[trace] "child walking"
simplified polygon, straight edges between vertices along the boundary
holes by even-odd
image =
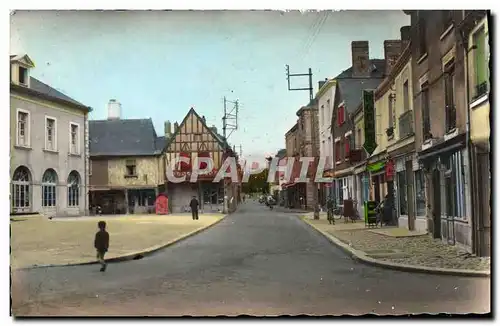
[[[106,222],[104,221],[99,221],[98,224],[99,231],[97,232],[95,236],[94,247],[96,248],[97,252],[97,260],[98,258],[100,265],[101,263],[101,267],[100,271],[103,272],[106,270],[106,263],[104,259],[104,254],[108,251],[109,245],[109,234],[106,230]]]

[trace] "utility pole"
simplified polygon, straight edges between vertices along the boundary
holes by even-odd
[[[222,119],[223,121],[223,127],[224,149],[224,153],[230,148],[227,140],[232,133],[238,128],[238,118],[239,104],[238,100],[232,101],[227,100],[224,96],[224,115]],[[223,211],[226,215],[228,212],[228,187],[224,178],[224,206]],[[233,108],[228,111],[228,103],[233,104]],[[228,130],[231,131],[227,134]],[[233,151],[235,150],[233,147]]]
[[[312,69],[310,68],[308,69],[308,73],[298,74],[290,74],[290,69],[289,65],[286,65],[286,70],[288,85],[288,90],[291,91],[302,91],[307,90],[309,91],[310,99],[311,100],[313,99],[313,95],[312,74]],[[308,75],[309,79],[309,87],[307,88],[291,88],[290,76],[291,77],[303,77]]]

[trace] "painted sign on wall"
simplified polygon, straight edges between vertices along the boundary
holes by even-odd
[[[369,157],[373,153],[377,146],[376,140],[375,119],[374,94],[374,90],[363,90],[363,102],[364,124],[364,129],[365,141],[363,147],[366,151]]]

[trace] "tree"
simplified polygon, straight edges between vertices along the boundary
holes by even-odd
[[[245,193],[249,193],[262,192],[266,194],[269,192],[269,183],[267,182],[268,174],[268,169],[264,169],[263,171],[258,174],[251,175],[248,182],[243,184],[242,188]]]

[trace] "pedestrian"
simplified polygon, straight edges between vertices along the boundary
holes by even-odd
[[[334,204],[332,199],[330,196],[327,201],[327,219],[330,225],[331,224],[335,224],[334,215],[334,211],[333,213],[334,208]]]
[[[106,230],[106,222],[104,221],[99,221],[98,224],[99,231],[96,233],[94,242],[94,246],[97,252],[97,260],[98,258],[100,265],[101,263],[101,267],[100,271],[103,272],[106,270],[107,265],[104,259],[105,254],[108,250],[109,246],[109,234]]]
[[[194,195],[190,203],[190,204],[192,215],[193,220],[198,220],[199,218],[198,213],[199,203],[195,196]]]

